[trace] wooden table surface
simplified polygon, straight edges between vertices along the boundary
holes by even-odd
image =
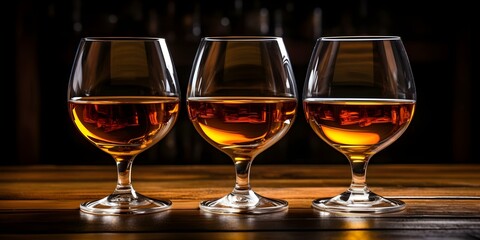
[[[399,239],[480,239],[480,165],[385,165],[373,164],[369,166],[367,180],[372,191],[384,196],[399,198],[407,203],[407,208],[400,212],[374,215],[334,214],[324,212],[311,208],[311,201],[316,198],[333,196],[344,191],[350,183],[349,165],[257,165],[253,163],[251,175],[251,183],[254,190],[265,196],[286,199],[289,203],[289,209],[282,212],[258,215],[231,215],[209,214],[198,209],[199,200],[220,197],[232,190],[234,183],[234,165],[206,165],[184,166],[138,165],[133,167],[133,185],[138,192],[156,198],[169,199],[173,202],[172,209],[163,212],[143,215],[115,216],[101,216],[86,214],[79,211],[79,204],[84,201],[104,197],[112,192],[116,183],[116,170],[114,165],[110,166],[12,166],[2,167],[0,178],[0,239],[193,239]]]

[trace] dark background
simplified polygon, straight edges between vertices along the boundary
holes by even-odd
[[[186,114],[185,93],[193,59],[201,37],[219,35],[273,35],[283,37],[293,65],[300,98],[311,52],[318,37],[336,35],[396,35],[401,36],[410,59],[417,87],[417,108],[411,125],[397,141],[373,157],[372,163],[477,163],[474,149],[479,143],[474,137],[479,131],[473,116],[479,112],[474,97],[479,75],[477,35],[478,31],[478,13],[469,1],[437,1],[430,3],[419,1],[390,1],[374,0],[348,1],[241,0],[184,1],[160,0],[155,1],[127,0],[68,0],[36,1],[22,0],[14,3],[14,8],[3,8],[2,55],[5,74],[2,83],[2,111],[4,155],[0,164],[113,164],[111,157],[96,148],[78,133],[68,116],[66,95],[71,66],[80,38],[91,36],[153,36],[166,38],[182,88],[182,107],[180,116],[173,130],[159,143],[137,157],[135,164],[232,164],[227,156],[206,143],[195,131]],[[294,125],[282,140],[258,156],[253,164],[347,164],[345,157],[321,141],[308,126],[301,105]]]

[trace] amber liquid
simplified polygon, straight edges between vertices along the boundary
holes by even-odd
[[[235,156],[235,160],[242,160],[242,155],[246,159],[252,158],[267,148],[275,143],[285,135],[295,119],[297,102],[295,98],[232,97],[205,97],[203,98],[188,98],[187,103],[189,116],[195,128],[200,134],[205,139],[211,144],[227,154],[231,156]]]
[[[69,109],[70,115],[74,123],[82,134],[90,141],[105,152],[115,156],[127,156],[136,155],[158,142],[169,132],[177,118],[179,109],[179,98],[171,97],[123,97],[83,97],[69,101]]]
[[[415,101],[409,100],[399,100],[395,99],[391,100],[373,99],[326,99],[311,98],[303,100],[306,118],[309,124],[317,135],[330,145],[341,152],[350,156],[359,155],[371,155],[379,151],[389,145],[401,136],[408,126],[412,119],[415,107]]]

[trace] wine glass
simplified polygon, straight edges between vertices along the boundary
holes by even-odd
[[[367,165],[372,156],[394,142],[404,133],[411,121],[414,113],[416,101],[416,92],[414,79],[408,57],[401,38],[397,36],[340,36],[318,38],[308,68],[302,97],[305,116],[309,124],[316,134],[324,141],[347,157],[351,165],[352,181],[350,187],[344,192],[332,198],[314,200],[311,205],[317,209],[333,212],[382,213],[403,210],[406,204],[401,200],[385,198],[370,191],[366,182]]]
[[[211,37],[202,38],[196,54],[187,89],[187,105],[189,118],[197,132],[210,144],[229,156],[233,161],[235,167],[236,181],[233,190],[222,198],[201,201],[199,205],[200,209],[214,213],[238,213],[257,214],[275,212],[288,209],[288,202],[281,199],[273,199],[262,196],[253,191],[250,185],[250,169],[252,162],[256,156],[280,140],[288,131],[292,125],[296,115],[297,103],[296,85],[291,64],[282,37],[233,36]]]
[[[175,69],[167,47],[165,39],[149,37],[90,37],[81,39],[76,54],[68,86],[68,106],[70,116],[74,124],[83,136],[100,149],[113,157],[117,166],[117,184],[113,193],[101,199],[82,203],[80,207],[81,211],[88,213],[104,215],[137,214],[158,212],[169,209],[172,204],[170,200],[152,199],[135,191],[131,183],[132,163],[136,156],[154,145],[167,135],[174,125],[178,116],[180,99],[179,85]]]

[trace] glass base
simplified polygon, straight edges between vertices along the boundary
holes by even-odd
[[[288,209],[288,202],[284,200],[267,198],[260,195],[251,190],[241,193],[237,192],[233,192],[219,199],[213,200],[207,200],[200,202],[199,206],[201,210],[213,213],[230,214],[262,214],[282,211]]]
[[[383,213],[400,211],[406,208],[406,204],[402,201],[397,199],[393,199],[385,198],[376,194],[372,192],[368,192],[356,193],[351,191],[347,191],[343,193],[332,198],[315,199],[312,203],[312,207],[317,209],[326,211],[331,212],[354,213]]]
[[[114,215],[137,214],[145,214],[158,212],[166,210],[170,208],[173,203],[169,200],[162,200],[154,199],[144,196],[140,194],[136,193],[134,198],[131,194],[110,195],[104,198],[98,200],[85,202],[80,205],[80,210],[86,213],[102,215]]]

